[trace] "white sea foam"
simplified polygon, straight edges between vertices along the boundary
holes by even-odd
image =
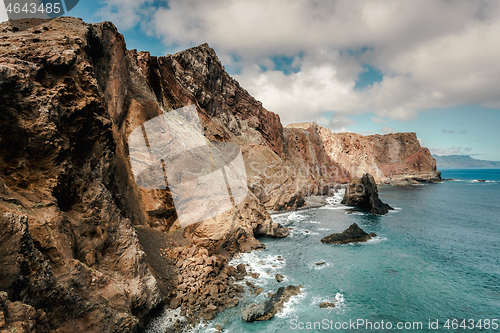
[[[496,181],[486,180],[487,181],[475,180],[471,180],[470,183],[496,183]]]
[[[369,244],[376,244],[389,240],[385,237],[377,236],[378,237],[374,237],[370,239],[366,242],[364,243]]]
[[[202,321],[201,322],[191,329],[183,332],[190,333],[211,333],[218,332],[218,331],[215,327],[216,323],[217,324],[215,321],[211,321],[207,324]]]
[[[346,207],[345,205],[341,204],[341,202],[344,196],[345,190],[346,189],[340,189],[339,191],[333,194],[333,196],[325,198],[326,204],[318,209],[331,209],[329,210],[336,209],[345,209]]]
[[[320,209],[337,210],[344,209],[347,207],[343,205],[341,205],[340,204],[335,206],[330,205],[326,205],[319,208]]]
[[[397,213],[401,211],[402,209],[398,207],[393,207],[393,210],[389,210],[389,213]]]
[[[241,263],[248,264],[247,271],[251,271],[259,274],[259,278],[255,279],[248,277],[250,276],[244,277],[259,286],[264,287],[271,280],[275,278],[276,271],[282,268],[286,265],[286,259],[278,255],[259,256],[254,252],[241,254],[239,258],[231,260],[229,264],[235,267]]]
[[[294,212],[289,215],[288,215],[287,219],[290,221],[296,222],[297,221],[301,221],[305,219],[305,216],[299,213],[295,212]]]
[[[302,288],[302,293],[291,297],[290,298],[284,305],[283,309],[275,315],[276,317],[280,318],[284,318],[288,317],[296,311],[298,304],[300,304],[305,297],[306,293],[304,288]]]
[[[344,214],[349,215],[357,215],[361,216],[366,215],[366,213],[358,211],[346,211],[346,213]]]
[[[332,302],[336,305],[335,306],[334,308],[326,308],[324,309],[330,311],[328,312],[337,311],[344,312],[344,308],[345,302],[344,295],[339,292],[332,298],[333,297],[317,296],[312,298],[311,305],[313,308],[319,307],[320,304],[324,302]]]
[[[147,333],[164,333],[167,329],[172,327],[178,321],[185,322],[186,318],[180,315],[181,308],[180,307],[174,310],[169,309],[165,307],[161,315],[153,320],[147,327],[145,331]]]
[[[315,232],[305,229],[298,228],[294,227],[293,229],[289,229],[289,237],[294,237],[298,235],[317,235],[320,233],[316,232]]]
[[[319,224],[322,223],[318,221],[308,220],[310,221],[302,221],[302,223]]]

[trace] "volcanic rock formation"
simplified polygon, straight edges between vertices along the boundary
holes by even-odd
[[[381,215],[387,214],[389,210],[394,210],[389,205],[384,203],[379,199],[377,186],[373,177],[371,174],[366,173],[360,178],[353,181],[347,186],[344,197],[341,203],[347,205],[356,206],[365,209],[371,213]]]
[[[231,283],[245,274],[227,265],[233,253],[263,248],[256,236],[286,237],[289,231],[273,221],[266,210],[284,210],[302,207],[308,194],[327,194],[338,183],[347,183],[360,172],[373,167],[378,180],[402,176],[422,180],[433,175],[432,160],[411,135],[373,137],[336,136],[315,124],[282,127],[279,116],[268,111],[227,73],[214,52],[207,44],[162,57],[127,49],[123,37],[110,22],[87,24],[76,18],[62,17],[52,20],[18,20],[0,24],[0,281],[0,326],[63,332],[134,332],[140,330],[163,304],[177,309],[190,318],[212,318],[219,311],[236,304],[240,286]],[[132,170],[128,140],[132,132],[151,119],[191,104],[199,116],[204,134],[209,142],[235,143],[240,147],[246,168],[249,192],[245,199],[224,213],[187,227],[181,227],[171,192],[167,189],[150,189],[138,186]],[[373,162],[363,163],[362,154],[373,157]]]
[[[322,243],[333,244],[343,244],[355,242],[365,242],[377,235],[374,233],[369,234],[364,231],[355,223],[341,233],[335,233],[325,237],[321,241]]]
[[[373,135],[365,136],[353,133],[332,133],[329,129],[321,127],[314,123],[299,123],[288,125],[285,129],[285,141],[289,142],[294,139],[286,135],[289,130],[308,132],[312,137],[319,137],[319,142],[314,140],[315,149],[304,150],[303,156],[315,150],[314,156],[318,156],[316,166],[329,166],[329,172],[334,172],[341,176],[347,176],[351,179],[358,178],[367,173],[372,174],[377,183],[390,183],[396,185],[403,185],[421,182],[437,182],[441,180],[440,173],[436,169],[436,162],[427,148],[421,147],[415,133],[395,133],[383,135]],[[333,168],[328,163],[334,162]]]
[[[276,293],[271,295],[269,299],[264,301],[260,303],[252,303],[243,311],[241,316],[243,320],[247,322],[260,321],[265,321],[270,319],[284,307],[284,303],[286,303],[290,298],[292,296],[300,294],[302,286],[295,286],[291,285],[287,287],[280,287]]]
[[[366,173],[370,173],[378,183],[390,183],[394,185],[400,185],[413,184],[421,182],[441,182],[440,172],[436,170],[436,162],[427,148],[421,147],[415,133],[394,133],[383,135],[371,135],[367,136],[351,133],[333,133],[328,129],[322,128],[320,131],[327,154],[349,172],[353,178],[358,178]]]

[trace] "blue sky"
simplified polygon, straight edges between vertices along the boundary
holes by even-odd
[[[279,114],[284,125],[295,122],[314,121],[337,132],[348,131],[367,134],[397,131],[415,131],[424,146],[439,154],[468,154],[479,159],[500,160],[500,135],[497,129],[500,122],[500,42],[500,1],[463,1],[419,0],[397,1],[342,1],[291,0],[286,2],[222,0],[203,1],[195,0],[83,0],[69,14],[89,22],[112,21],[124,35],[129,49],[146,50],[157,56],[175,52],[207,42],[215,49],[226,70],[269,110]]]

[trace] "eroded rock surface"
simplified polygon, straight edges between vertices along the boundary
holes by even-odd
[[[350,174],[353,179],[361,177],[364,173],[370,173],[378,183],[390,183],[394,185],[404,185],[422,182],[441,182],[440,172],[436,170],[436,162],[428,149],[420,146],[416,133],[394,133],[383,135],[371,135],[365,136],[353,133],[332,133],[328,128],[320,128],[320,134],[327,154]]]
[[[289,230],[273,222],[267,210],[288,210],[302,207],[308,194],[326,194],[338,183],[347,183],[358,171],[351,168],[359,159],[343,158],[359,147],[348,144],[339,150],[316,124],[282,127],[279,116],[267,110],[226,73],[214,50],[205,44],[166,57],[155,57],[146,52],[127,50],[123,37],[110,22],[87,24],[76,18],[62,17],[52,20],[22,20],[0,23],[0,212],[0,248],[2,305],[19,309],[14,319],[4,313],[2,324],[22,325],[42,331],[133,332],[147,324],[152,311],[165,304],[195,318],[211,318],[224,308],[234,306],[240,287],[231,283],[246,274],[227,266],[232,254],[263,248],[257,236],[286,237]],[[250,193],[234,209],[182,229],[169,189],[147,189],[137,186],[131,168],[127,143],[130,133],[146,122],[172,109],[177,109],[194,104],[206,136],[210,142],[231,142],[240,145],[247,171]],[[413,150],[393,152],[398,146],[381,139],[377,149],[366,150],[372,154],[391,152],[389,160],[377,155],[375,164],[387,178],[387,172],[424,178],[431,161],[422,162],[427,155],[408,139]],[[206,291],[218,293],[216,298],[208,297]]]
[[[179,288],[170,275],[185,274],[173,269],[179,260],[184,260],[190,253],[156,265],[152,258],[160,256],[160,249],[183,247],[206,248],[210,256],[222,253],[228,258],[235,252],[263,248],[256,235],[284,237],[288,231],[272,221],[264,206],[251,194],[231,212],[180,230],[171,194],[168,190],[139,188],[134,180],[128,155],[128,136],[136,127],[168,110],[194,104],[209,140],[261,147],[277,158],[283,154],[282,128],[278,116],[266,110],[226,73],[212,49],[205,45],[166,57],[151,57],[149,53],[126,49],[124,38],[111,23],[87,24],[70,16],[51,20],[20,20],[0,24],[0,132],[0,213],[13,214],[3,216],[0,233],[5,234],[1,255],[6,262],[2,269],[2,291],[7,291],[9,302],[20,302],[46,314],[34,325],[61,332],[85,331],[90,332],[116,331],[125,332],[137,330],[148,320],[149,314]],[[184,241],[147,249],[147,256],[136,234],[136,227],[153,228],[160,232],[179,230]],[[8,239],[33,239],[19,245]],[[25,257],[23,266],[13,259],[17,256]],[[199,271],[187,270],[197,277]],[[199,311],[204,317],[211,314]],[[230,278],[222,276],[220,282]],[[4,255],[13,252],[14,257]]]

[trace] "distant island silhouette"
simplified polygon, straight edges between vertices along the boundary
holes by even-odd
[[[436,161],[438,168],[500,168],[500,161],[491,161],[481,160],[473,158],[469,155],[444,155],[440,156],[436,155],[432,155]]]

